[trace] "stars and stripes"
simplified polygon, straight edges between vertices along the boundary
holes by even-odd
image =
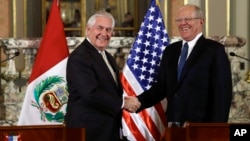
[[[124,95],[135,96],[140,94],[144,91],[149,89],[156,81],[156,77],[160,63],[161,58],[164,50],[169,44],[169,39],[163,20],[159,7],[156,5],[156,1],[152,0],[150,7],[147,12],[141,25],[140,29],[128,56],[128,58],[123,70],[121,77],[122,82],[124,89]],[[123,112],[123,121],[122,119],[124,129],[123,130],[124,134],[128,137],[129,140],[139,140],[141,141],[146,140],[150,141],[159,140],[162,132],[164,131],[166,123],[165,112],[166,104],[166,100],[161,101],[163,102],[157,104],[151,108],[146,109],[137,114],[135,113],[129,113],[126,111]]]

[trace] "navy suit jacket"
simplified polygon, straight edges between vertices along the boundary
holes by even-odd
[[[123,90],[121,84],[119,80],[119,72],[114,59],[107,51],[106,55],[111,65],[115,72],[118,79],[118,86],[113,78],[100,53],[90,44],[88,40],[85,39],[81,45],[74,50],[70,55],[68,59],[66,76],[67,80],[69,94],[69,98],[67,106],[67,112],[65,118],[65,123],[67,127],[80,128],[86,128],[86,140],[89,141],[106,141],[115,140],[119,139],[119,130],[121,126],[121,122],[122,112],[121,108],[122,104],[122,96]]]
[[[187,122],[227,122],[232,98],[232,83],[230,62],[229,61],[223,45],[218,42],[209,39],[205,39],[202,35],[198,40],[187,60],[182,71],[179,82],[177,79],[177,67],[182,45],[182,41],[177,42],[167,47],[164,52],[159,71],[156,84],[154,85],[147,91],[138,96],[138,98],[142,105],[138,111],[148,107],[152,106],[161,100],[166,97],[168,101],[166,115],[168,121],[173,121],[182,123]]]

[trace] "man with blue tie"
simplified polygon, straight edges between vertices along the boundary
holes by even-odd
[[[223,45],[218,42],[204,38],[202,31],[202,25],[205,23],[201,9],[197,6],[188,4],[179,9],[176,21],[180,35],[183,40],[172,44],[165,49],[161,62],[156,83],[148,90],[137,97],[141,103],[141,107],[136,111],[139,112],[145,108],[150,107],[166,97],[168,101],[166,114],[168,123],[177,122],[182,126],[187,122],[204,122],[208,123],[215,122],[227,122],[229,114],[232,96],[232,83],[230,62],[229,61]]]

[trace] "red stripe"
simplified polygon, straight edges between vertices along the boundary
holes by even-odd
[[[127,125],[130,130],[131,133],[133,134],[137,141],[146,141],[146,140],[143,135],[142,135],[140,131],[137,127],[137,126],[133,120],[129,112],[128,112],[124,110],[123,111],[123,117]]]
[[[167,122],[165,112],[162,106],[161,102],[160,102],[155,105],[154,106],[159,115],[160,118],[165,128],[166,126],[167,128]]]
[[[146,110],[141,110],[143,111],[139,112],[139,114],[145,123],[147,127],[151,134],[154,138],[156,140],[160,139],[161,134],[160,133],[157,127]]]
[[[146,110],[144,110],[139,113],[139,114],[145,123],[152,136],[155,137],[153,138],[157,140],[159,139],[161,135],[158,129],[154,123],[150,116]],[[126,92],[129,96],[136,96],[135,92],[134,91],[122,73],[121,77],[121,81],[123,85],[123,87]],[[164,118],[163,120],[165,120]],[[136,136],[135,134],[134,136]],[[126,118],[125,119],[126,121]],[[161,119],[162,121],[162,118]]]

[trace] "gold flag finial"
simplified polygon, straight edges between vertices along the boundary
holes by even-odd
[[[160,4],[158,0],[156,0],[156,4],[159,8],[160,6]]]

